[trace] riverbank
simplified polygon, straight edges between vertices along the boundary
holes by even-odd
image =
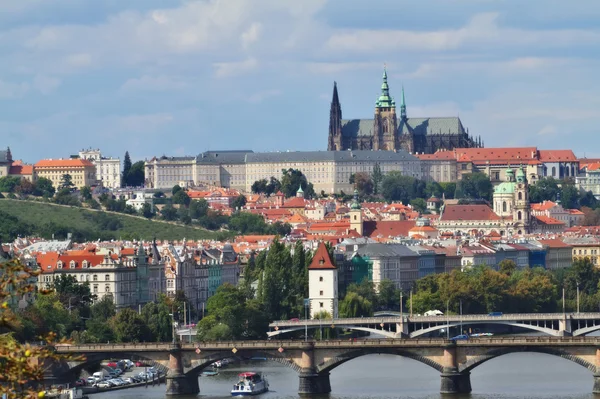
[[[85,396],[86,395],[90,395],[100,393],[110,392],[115,391],[122,390],[130,388],[149,387],[159,386],[166,382],[166,376],[163,375],[152,381],[147,381],[119,386],[107,388],[89,387],[86,386],[81,388]]]

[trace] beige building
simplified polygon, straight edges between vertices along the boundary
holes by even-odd
[[[96,173],[96,166],[90,161],[82,159],[49,159],[40,161],[34,165],[34,180],[41,178],[46,178],[52,181],[54,187],[59,188],[62,177],[67,174],[71,176],[73,184],[78,188],[86,186],[92,186],[97,184]]]
[[[103,187],[110,188],[119,188],[121,185],[121,175],[120,158],[110,158],[102,157],[101,153],[99,149],[94,150],[89,149],[87,150],[83,150],[79,152],[79,158],[87,160],[93,163],[96,167],[96,177]]]
[[[190,183],[195,183],[194,177],[195,175],[195,157],[169,157],[163,156],[159,158],[155,158],[145,162],[145,188],[160,188],[169,189],[183,182]]]

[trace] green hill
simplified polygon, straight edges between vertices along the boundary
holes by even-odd
[[[213,232],[203,229],[190,226],[179,225],[168,222],[150,220],[138,217],[110,212],[96,211],[76,207],[62,206],[39,202],[2,199],[0,203],[0,234],[3,240],[11,240],[18,236],[26,236],[31,235],[49,238],[64,239],[70,232],[74,241],[82,241],[120,239],[139,239],[180,240],[184,238],[193,240],[204,239],[223,239],[231,235],[226,232]]]

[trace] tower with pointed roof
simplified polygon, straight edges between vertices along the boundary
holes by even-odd
[[[350,229],[356,230],[359,235],[363,236],[363,222],[362,211],[358,196],[358,191],[356,188],[354,191],[354,197],[351,205],[349,214],[350,218]]]
[[[329,137],[328,146],[328,151],[337,151],[342,150],[342,116],[341,105],[339,99],[337,87],[337,83],[334,82],[333,94],[330,109]]]
[[[531,228],[531,213],[530,202],[528,196],[528,183],[525,172],[522,166],[517,169],[516,176],[514,200],[514,211],[513,215],[514,225],[514,232],[519,235],[528,233]]]
[[[315,318],[315,316],[324,311],[334,318],[338,318],[338,272],[329,255],[327,248],[323,242],[320,242],[316,251],[308,268],[309,282],[309,292],[310,318]]]
[[[381,94],[376,102],[373,127],[373,150],[389,150],[393,151],[398,148],[396,140],[397,136],[397,119],[395,101],[390,95],[386,68],[384,66],[381,89]]]
[[[138,304],[144,304],[150,301],[149,288],[149,267],[145,249],[141,240],[139,244],[136,255],[136,284],[137,300]]]

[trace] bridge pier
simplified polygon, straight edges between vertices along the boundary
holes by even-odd
[[[467,393],[471,393],[472,389],[470,379],[470,372],[452,372],[448,373],[441,373],[441,384],[440,393],[445,394]]]
[[[305,342],[302,346],[302,354],[300,364],[301,369],[299,375],[299,395],[329,394],[331,391],[329,372],[325,372],[319,373],[315,364],[314,343],[312,342]]]
[[[184,374],[181,345],[178,343],[173,343],[169,350],[169,369],[166,376],[166,396],[190,395],[194,395],[200,392],[197,375],[188,375]]]
[[[301,373],[299,376],[299,394],[302,395],[327,394],[331,392],[330,377],[330,373],[318,373]]]

